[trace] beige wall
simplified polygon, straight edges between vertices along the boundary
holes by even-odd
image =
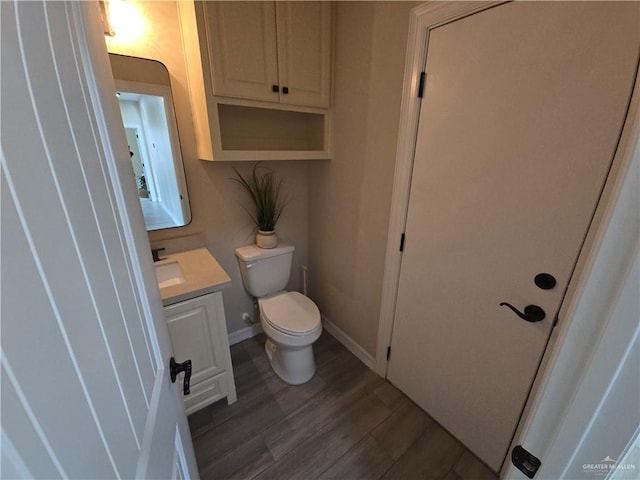
[[[235,247],[253,242],[253,227],[242,205],[248,206],[247,199],[240,187],[229,179],[234,176],[233,165],[244,173],[252,167],[249,163],[216,163],[200,161],[197,157],[194,130],[188,94],[184,53],[182,49],[177,6],[175,2],[138,2],[130,0],[146,21],[146,29],[143,37],[135,41],[122,41],[116,31],[116,37],[107,39],[108,51],[158,60],[165,64],[170,72],[182,152],[192,213],[192,223],[184,227],[150,232],[149,237],[153,241],[199,233],[204,233],[207,246],[232,279],[232,286],[223,291],[227,321],[228,331],[233,332],[246,327],[240,318],[243,312],[253,313],[253,301],[244,291],[234,253]],[[307,162],[269,162],[269,167],[284,178],[288,194],[291,199],[287,210],[278,224],[278,234],[284,240],[289,241],[296,246],[290,289],[301,289],[300,266],[307,263],[308,232],[307,207]]]
[[[318,304],[322,313],[368,352],[375,355],[387,233],[390,208],[409,16],[409,10],[420,3],[390,2],[337,2],[334,88],[333,159],[329,162],[321,162],[310,165],[309,185],[310,295]]]
[[[417,3],[393,2],[336,2],[336,42],[333,133],[334,153],[332,161],[288,162],[269,162],[269,166],[284,177],[291,199],[288,210],[278,225],[279,235],[297,246],[290,288],[300,290],[300,266],[310,264],[310,295],[318,304],[323,314],[371,354],[375,353],[387,231],[390,205],[409,13]],[[176,2],[134,2],[149,23],[145,39],[135,44],[118,42],[118,36],[108,40],[109,51],[163,61],[170,73],[193,217],[192,224],[181,228],[150,232],[151,241],[204,232],[208,247],[232,278],[233,284],[224,294],[229,333],[244,328],[240,315],[244,312],[252,312],[252,301],[243,289],[234,253],[234,247],[252,242],[252,227],[242,207],[248,203],[237,185],[228,179],[233,176],[232,165],[246,172],[250,164],[203,162],[197,159],[193,122],[189,105],[184,57],[181,45]]]

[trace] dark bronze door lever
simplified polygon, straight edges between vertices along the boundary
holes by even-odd
[[[503,302],[498,305],[502,306],[506,306],[509,308],[521,318],[528,322],[537,322],[541,321],[545,318],[546,314],[542,308],[536,305],[530,305],[526,306],[523,313],[509,303]]]
[[[190,384],[192,369],[192,364],[191,360],[187,360],[182,363],[177,363],[173,356],[170,359],[170,368],[169,370],[172,384],[176,382],[177,376],[179,373],[184,372],[185,374],[183,384],[183,391],[184,395],[190,394]]]

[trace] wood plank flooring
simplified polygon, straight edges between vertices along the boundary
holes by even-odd
[[[141,198],[140,201],[147,230],[154,230],[166,228],[170,228],[176,226],[176,222],[167,212],[162,203],[153,201],[147,198]]]
[[[327,332],[313,345],[318,370],[312,380],[301,386],[288,386],[273,373],[264,353],[264,335],[259,336],[230,347],[239,401],[229,407],[224,400],[191,415],[189,419],[201,479],[296,479],[393,479],[496,480],[497,476],[445,430],[392,385],[372,372]]]

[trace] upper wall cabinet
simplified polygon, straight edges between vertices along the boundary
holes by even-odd
[[[332,32],[333,17],[332,2],[312,1],[220,1],[210,2],[197,0],[193,2],[178,2],[189,81],[189,86],[199,157],[204,160],[289,160],[326,159],[330,157],[330,103]]]
[[[327,2],[204,2],[203,7],[213,94],[223,96],[277,102],[294,105],[329,107],[331,47],[331,4]]]

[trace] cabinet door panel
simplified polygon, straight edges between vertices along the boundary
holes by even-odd
[[[217,311],[218,305],[212,296],[221,294],[216,293],[166,307],[165,314],[169,330],[171,343],[176,361],[181,362],[188,359],[192,359],[192,377],[191,382],[193,386],[204,380],[224,371],[226,367],[224,352],[225,344],[221,341],[226,332],[222,332],[220,328],[220,318]]]
[[[275,102],[279,101],[278,93],[272,91],[272,85],[278,84],[275,7],[274,2],[249,2],[225,1],[223,2],[203,2],[208,40],[209,65],[211,65],[212,90],[215,95],[244,98]]]
[[[189,415],[200,409],[217,401],[228,394],[226,373],[205,380],[192,387],[190,395],[184,397],[186,413]]]
[[[276,2],[278,49],[278,70],[281,89],[280,98],[281,103],[312,106],[328,107],[330,99],[331,43],[332,14],[331,2],[306,1],[304,2]],[[288,94],[282,94],[282,87],[288,87]]]

